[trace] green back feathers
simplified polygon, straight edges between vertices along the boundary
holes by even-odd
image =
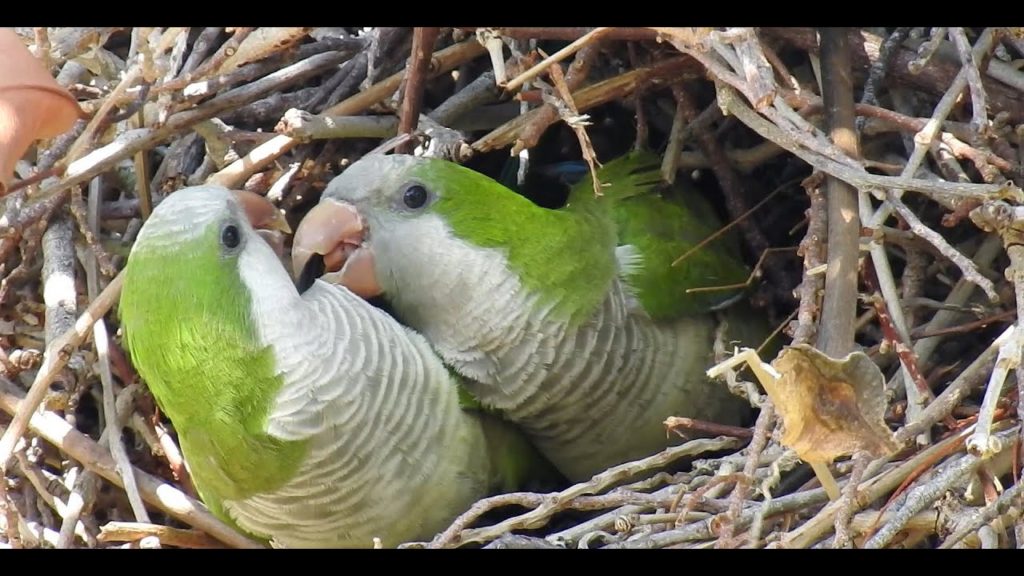
[[[743,283],[750,272],[740,258],[735,238],[727,234],[694,251],[675,267],[672,262],[720,229],[720,222],[711,206],[697,194],[663,184],[660,173],[661,159],[651,152],[638,151],[614,159],[599,169],[602,195],[595,195],[590,174],[572,188],[565,208],[554,210],[543,208],[489,178],[455,164],[436,160],[420,164],[415,174],[426,181],[445,182],[444,192],[432,209],[445,217],[455,236],[483,247],[505,249],[510,268],[521,278],[524,285],[558,303],[559,309],[582,321],[600,305],[617,270],[614,247],[631,245],[641,260],[636,267],[627,262],[622,274],[645,310],[654,320],[668,320],[683,315],[704,313],[733,299],[741,290],[716,288]],[[691,288],[712,288],[716,290],[687,293]]]
[[[661,159],[655,154],[645,151],[636,151],[616,158],[602,165],[598,171],[598,177],[602,185],[600,197],[595,195],[590,171],[586,172],[584,177],[571,188],[566,208],[592,204],[603,199],[617,201],[645,194],[654,187],[661,185],[660,169]]]
[[[272,438],[264,432],[273,397],[282,383],[275,374],[272,352],[256,342],[248,292],[239,276],[237,257],[221,254],[218,223],[212,223],[196,236],[180,242],[148,245],[141,237],[129,258],[119,309],[126,340],[133,362],[162,409],[174,423],[201,496],[216,510],[221,499],[236,499],[279,486],[292,476],[305,452],[303,443],[288,443]]]
[[[578,215],[542,208],[485,176],[456,164],[439,160],[432,160],[418,165],[412,174],[426,182],[440,182],[444,184],[431,210],[444,218],[455,236],[481,247],[502,249],[511,267],[525,287],[542,296],[560,312],[575,321],[584,321],[601,304],[616,273],[616,264],[613,256],[615,237],[612,223],[595,215]]]
[[[624,275],[646,312],[656,320],[704,312],[731,299],[738,293],[737,289],[687,293],[690,288],[725,286],[744,282],[750,273],[739,257],[735,239],[725,235],[696,250],[676,266],[671,266],[675,260],[719,229],[720,223],[711,206],[695,193],[668,186],[660,179],[661,158],[649,152],[639,150],[606,163],[599,172],[602,194],[595,197],[590,174],[572,188],[566,209],[577,212],[599,211],[611,216],[615,223],[619,245],[632,245],[642,260],[639,266],[627,268]]]

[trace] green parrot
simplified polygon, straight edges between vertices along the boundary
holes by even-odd
[[[300,223],[292,249],[294,273],[345,285],[366,298],[382,295],[401,321],[424,335],[445,362],[467,378],[471,394],[524,429],[535,446],[571,480],[581,481],[613,465],[652,454],[669,444],[663,422],[673,415],[735,424],[750,412],[747,404],[704,375],[713,360],[713,343],[720,322],[714,311],[738,300],[748,273],[735,245],[718,240],[694,252],[678,267],[671,262],[719,228],[712,208],[694,194],[683,195],[661,183],[659,158],[650,152],[635,152],[607,163],[600,171],[601,195],[596,195],[589,175],[573,187],[564,208],[544,209],[486,176],[448,161],[400,155],[362,157],[329,183],[320,201]],[[768,330],[736,306],[728,308],[731,339],[757,346]],[[734,286],[730,289],[687,292],[689,288]]]
[[[477,500],[493,492],[515,490],[546,465],[517,429],[489,414],[465,404],[458,382],[422,337],[346,289],[317,281],[300,294],[284,265],[261,234],[263,229],[288,228],[279,212],[263,197],[211,185],[180,189],[161,203],[144,225],[129,256],[119,308],[125,340],[133,362],[178,433],[185,460],[199,494],[213,512],[244,531],[277,547],[372,547],[377,536],[385,547],[432,537]]]

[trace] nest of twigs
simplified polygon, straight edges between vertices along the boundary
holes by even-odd
[[[0,403],[3,413],[0,542],[9,547],[196,547],[256,545],[218,521],[195,499],[173,433],[122,351],[114,309],[120,286],[118,275],[143,220],[164,196],[185,185],[213,182],[266,195],[296,225],[334,174],[381,143],[453,159],[493,176],[524,149],[535,164],[584,159],[603,161],[641,145],[664,153],[664,177],[690,180],[740,232],[754,274],[748,298],[778,326],[788,350],[817,346],[825,362],[841,361],[849,351],[871,359],[865,382],[831,367],[826,385],[782,374],[778,385],[725,368],[726,379],[761,410],[750,428],[733,429],[672,419],[666,433],[687,438],[661,454],[617,467],[556,494],[504,494],[478,503],[426,546],[618,548],[725,547],[1022,547],[1018,386],[1003,386],[1019,361],[1022,341],[1014,308],[1024,297],[1024,262],[1016,235],[1024,130],[1024,36],[1019,30],[944,28],[853,29],[513,28],[38,28],[16,30],[24,43],[78,103],[84,114],[70,130],[17,156],[0,214]],[[820,404],[802,408],[777,390],[798,385]],[[538,191],[535,201],[556,207],[563,198]],[[542,175],[525,190],[552,190]],[[721,360],[734,354],[723,342]]]

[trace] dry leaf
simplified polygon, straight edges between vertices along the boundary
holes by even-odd
[[[780,375],[779,380],[765,386],[784,423],[785,431],[781,443],[795,450],[804,461],[828,462],[863,449],[876,457],[891,454],[898,449],[891,432],[884,422],[885,398],[883,374],[863,352],[854,352],[839,361],[807,345],[797,345],[785,349],[772,364]]]
[[[54,137],[68,130],[81,115],[81,110],[73,97],[56,82],[40,60],[33,56],[15,32],[9,29],[0,29],[0,87],[0,182],[0,196],[4,193],[16,163],[35,140]]]

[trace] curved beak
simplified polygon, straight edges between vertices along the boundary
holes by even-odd
[[[271,202],[261,195],[246,190],[231,190],[245,212],[251,225],[258,230],[275,230],[286,234],[292,232],[284,216]]]
[[[317,264],[317,258],[322,264],[322,270],[327,272],[320,277],[326,281],[343,285],[361,297],[370,298],[384,292],[377,281],[372,250],[364,243],[366,239],[366,228],[362,218],[353,205],[326,198],[315,206],[303,219],[297,228],[292,247],[292,263],[294,277],[302,282],[312,283],[312,279],[302,279],[308,274],[307,267]]]
[[[279,258],[283,258],[285,250],[284,245],[284,235],[292,232],[282,212],[263,196],[255,193],[243,190],[231,190],[233,194],[239,203],[257,234],[263,238]]]

